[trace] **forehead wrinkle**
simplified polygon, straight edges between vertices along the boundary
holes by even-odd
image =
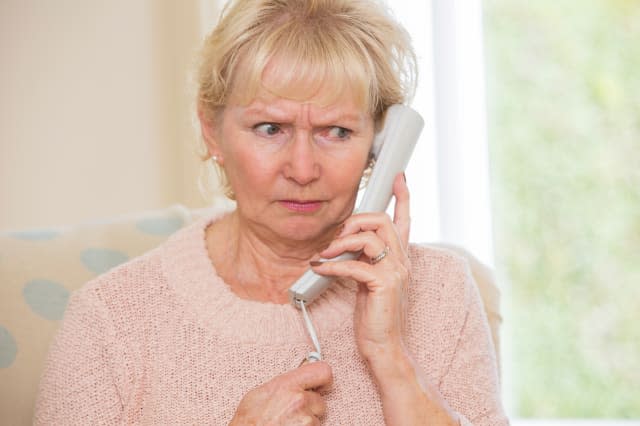
[[[339,105],[324,107],[318,105],[312,102],[307,102],[295,105],[295,101],[289,101],[294,103],[293,108],[289,108],[285,105],[279,106],[279,102],[270,102],[259,99],[255,99],[245,110],[246,114],[264,116],[268,118],[272,118],[277,121],[301,121],[307,123],[319,124],[323,125],[338,122],[345,122],[362,123],[367,115],[363,112],[345,111],[345,108]]]
[[[244,112],[254,115],[264,115],[275,118],[276,120],[285,121],[290,120],[297,114],[291,114],[287,108],[279,108],[276,104],[269,102],[264,102],[261,100],[257,99],[251,102]]]
[[[318,113],[314,114],[313,121],[322,124],[329,124],[337,122],[343,122],[356,123],[360,124],[366,119],[366,114],[362,112],[345,112],[343,108],[337,107],[339,108],[323,109],[319,109]]]

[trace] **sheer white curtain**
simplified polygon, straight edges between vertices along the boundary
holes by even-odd
[[[413,193],[414,241],[438,240],[463,246],[489,265],[493,265],[493,252],[489,188],[488,151],[487,147],[482,26],[482,6],[480,0],[433,0],[420,6],[412,2],[394,2],[391,6],[412,35],[419,56],[422,76],[414,106],[424,114],[428,124],[420,146],[422,150],[417,152],[410,164],[408,173],[414,182]]]

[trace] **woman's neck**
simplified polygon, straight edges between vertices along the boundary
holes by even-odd
[[[330,239],[307,242],[281,240],[267,230],[245,222],[238,216],[237,211],[225,216],[208,227],[205,232],[208,254],[217,272],[237,296],[245,299],[282,304],[288,303],[287,289],[309,268],[309,261],[319,258],[317,253],[329,244]],[[324,233],[330,236],[334,233]]]

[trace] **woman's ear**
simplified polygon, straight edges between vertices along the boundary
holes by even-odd
[[[216,158],[216,162],[222,166],[223,162],[218,140],[219,129],[216,128],[216,124],[214,119],[208,116],[203,110],[201,106],[198,106],[198,117],[202,136],[210,156]]]

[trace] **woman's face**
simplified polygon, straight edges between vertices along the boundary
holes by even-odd
[[[233,102],[233,96],[218,122],[218,127],[205,132],[211,154],[217,155],[220,163],[224,168],[236,197],[238,214],[245,223],[268,232],[272,237],[296,241],[324,239],[328,233],[352,213],[362,172],[366,166],[374,134],[373,118],[346,95],[332,105],[320,106],[312,99],[302,102],[277,97],[263,89],[249,105],[241,105]]]

